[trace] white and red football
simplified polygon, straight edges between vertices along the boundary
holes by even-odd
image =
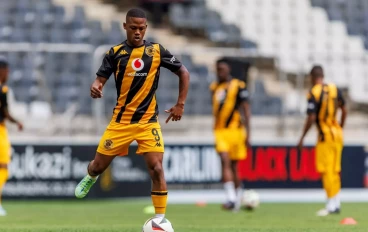
[[[174,230],[171,223],[168,219],[164,218],[156,217],[154,217],[149,219],[144,223],[142,232],[174,232]]]

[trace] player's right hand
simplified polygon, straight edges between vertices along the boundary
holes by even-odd
[[[167,124],[170,120],[175,121],[180,121],[184,112],[184,105],[182,104],[176,104],[175,106],[168,110],[165,110],[165,112],[170,114],[167,119],[166,122]]]
[[[102,91],[102,87],[103,87],[102,83],[96,82],[97,81],[93,82],[92,86],[91,87],[91,97],[94,98],[99,98],[103,97]]]
[[[23,124],[19,122],[17,122],[18,129],[19,131],[23,131]]]

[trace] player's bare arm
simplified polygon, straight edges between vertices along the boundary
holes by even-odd
[[[345,104],[345,100],[342,93],[340,89],[337,89],[337,106],[341,111],[340,122],[340,126],[343,130],[344,127],[347,115],[347,109]]]
[[[91,93],[91,97],[94,98],[99,98],[103,97],[102,89],[105,84],[107,80],[107,78],[99,76],[97,76],[95,80],[92,84],[90,89]]]
[[[340,108],[342,112],[341,115],[340,124],[341,128],[344,128],[345,123],[347,115],[347,110],[345,105],[340,105]]]
[[[175,73],[179,78],[179,93],[178,100],[175,106],[168,110],[165,110],[166,113],[170,113],[166,121],[167,124],[170,120],[175,121],[180,121],[184,112],[184,107],[189,87],[190,75],[187,69],[183,64],[180,69],[176,72]]]
[[[23,129],[23,124],[14,118],[10,113],[7,107],[4,111],[6,119],[13,123],[17,125],[19,131],[22,131]]]
[[[301,150],[303,147],[303,142],[306,135],[315,121],[316,119],[316,114],[314,113],[309,113],[305,122],[305,123],[302,135],[299,141],[298,145],[298,149]]]
[[[250,147],[250,137],[251,133],[250,124],[250,119],[251,115],[250,104],[247,102],[243,102],[241,105],[242,110],[244,115],[244,125],[247,132],[246,140],[245,142],[248,147]]]

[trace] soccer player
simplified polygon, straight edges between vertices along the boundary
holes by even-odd
[[[155,93],[158,86],[160,67],[168,68],[179,77],[179,94],[177,102],[171,109],[164,112],[169,113],[166,123],[181,120],[183,113],[189,85],[189,73],[183,64],[160,44],[143,40],[147,28],[145,12],[139,9],[130,9],[127,14],[124,25],[127,35],[127,40],[113,47],[106,53],[101,66],[97,72],[97,76],[91,87],[91,98],[101,98],[103,87],[111,74],[114,74],[117,92],[117,103],[114,109],[112,119],[101,139],[94,159],[90,163],[88,167],[88,173],[76,187],[75,194],[78,199],[86,196],[92,186],[96,181],[99,175],[103,173],[116,156],[123,156],[128,154],[129,145],[135,140],[138,144],[137,153],[142,155],[146,163],[153,183],[151,195],[156,217],[164,217],[167,203],[167,190],[162,163],[164,151],[164,142],[158,118],[158,108]]]
[[[8,88],[6,84],[8,77],[9,71],[8,67],[8,63],[5,57],[0,56],[0,216],[6,216],[6,212],[3,208],[1,204],[1,193],[4,186],[8,178],[8,165],[10,161],[10,157],[11,147],[8,137],[7,130],[5,124],[5,120],[8,120],[13,123],[17,124],[18,128],[20,131],[23,129],[23,125],[18,121],[13,118],[10,114],[8,108],[7,96]]]
[[[328,200],[325,208],[317,212],[317,216],[326,216],[330,214],[335,214],[340,212],[340,201],[339,194],[341,187],[340,170],[341,172],[341,158],[343,146],[343,134],[342,130],[347,116],[347,111],[345,107],[345,102],[341,92],[334,84],[328,84],[324,83],[324,74],[322,66],[314,66],[310,73],[311,81],[313,85],[308,94],[308,98],[307,117],[302,135],[298,144],[299,152],[302,148],[304,138],[315,121],[318,129],[318,141],[316,145],[316,169],[321,174],[323,187],[324,187]],[[342,110],[341,118],[339,123],[336,117],[338,109]]]
[[[214,130],[216,149],[221,159],[222,169],[222,178],[227,199],[227,203],[223,204],[223,209],[230,210],[238,210],[240,207],[240,202],[242,194],[242,186],[238,176],[237,167],[238,161],[246,158],[246,151],[249,144],[250,126],[249,128],[250,114],[250,107],[248,101],[248,92],[246,88],[246,84],[242,81],[231,76],[231,70],[229,65],[226,60],[220,60],[216,62],[217,77],[217,81],[211,84],[210,88],[212,93],[213,110],[214,120]]]

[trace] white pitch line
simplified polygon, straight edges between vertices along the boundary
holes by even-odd
[[[325,202],[325,192],[321,189],[259,189],[261,190],[256,190],[260,196],[261,202],[278,203],[297,203],[320,202]],[[168,203],[178,204],[180,203],[184,204],[188,204],[200,202],[211,203],[223,203],[225,200],[225,195],[223,190],[188,190],[184,191],[180,190],[171,190],[169,192]],[[368,189],[342,189],[340,196],[342,202],[368,202]]]

